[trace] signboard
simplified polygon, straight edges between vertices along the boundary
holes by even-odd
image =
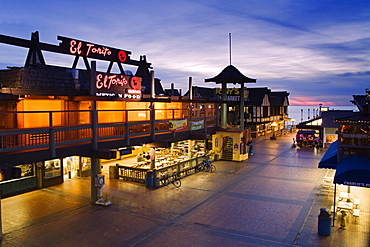
[[[199,130],[204,128],[204,120],[201,120],[197,121],[191,121],[190,124],[190,128],[192,131]]]
[[[96,96],[107,96],[112,97],[123,98],[129,100],[140,100],[142,92],[141,91],[141,78],[134,76],[127,76],[119,74],[97,73],[96,80]]]
[[[228,88],[227,91],[227,100],[230,101],[240,101],[240,88]],[[249,101],[249,91],[245,89],[244,92],[244,101]],[[222,89],[220,88],[216,88],[216,94],[221,95],[222,95]]]
[[[175,120],[169,121],[169,130],[173,130],[173,131],[185,129],[188,127],[187,122],[187,120],[185,119],[183,120]]]
[[[119,151],[121,156],[124,155],[132,154],[132,148],[130,147],[123,147],[125,148],[120,148]]]
[[[130,56],[131,52],[96,44],[88,42],[70,38],[59,36],[57,38],[62,41],[59,46],[64,53],[78,56],[82,56],[92,58],[109,61],[116,62],[124,63],[130,60]]]
[[[343,185],[354,186],[361,187],[370,188],[370,183],[366,182],[362,182],[350,181],[345,181],[347,180],[343,181]]]

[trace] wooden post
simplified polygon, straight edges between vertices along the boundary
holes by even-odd
[[[97,158],[92,155],[91,156],[91,203],[94,204],[98,199],[98,188],[97,188],[95,179],[97,178],[98,174],[98,170],[99,162],[98,158]],[[92,153],[98,149],[97,138],[97,121],[98,123],[97,115],[97,111],[96,102],[93,98],[91,108],[91,112],[92,134]],[[95,95],[95,91],[94,87],[96,78],[96,61],[92,61],[91,64],[91,81],[90,79],[91,87],[91,94]]]

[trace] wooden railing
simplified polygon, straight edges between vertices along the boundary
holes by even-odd
[[[46,125],[49,127],[31,128],[8,128],[0,130],[0,152],[20,151],[29,149],[44,148],[58,147],[58,146],[91,142],[93,137],[92,124],[67,125],[62,126],[58,124],[54,125],[53,117],[55,112],[47,112],[49,121]],[[168,120],[155,120],[153,126],[153,121],[133,121],[114,123],[97,123],[97,136],[98,140],[119,139],[126,139],[133,138],[137,136],[148,135],[157,135],[166,132],[170,132]],[[207,117],[194,117],[193,120],[201,119],[205,120],[205,128],[210,127],[216,127],[216,116],[209,116]],[[77,112],[79,114],[87,114],[90,116],[89,112],[84,111],[80,112]],[[19,112],[16,114],[23,114],[34,113],[34,112]],[[63,115],[70,115],[68,111]],[[59,116],[61,112],[56,112]],[[76,110],[71,112],[75,113],[76,116]],[[185,131],[189,131],[189,129],[185,129]]]

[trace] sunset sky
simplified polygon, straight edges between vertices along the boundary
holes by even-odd
[[[240,1],[200,0],[153,1],[115,0],[97,1],[93,0],[69,1],[42,0],[26,1],[2,0],[0,12],[0,34],[26,39],[30,39],[31,32],[39,31],[41,42],[58,45],[57,35],[88,41],[94,43],[131,51],[131,58],[138,60],[141,55],[146,55],[148,62],[152,63],[156,77],[161,79],[164,87],[169,89],[172,82],[185,93],[188,89],[188,78],[193,76],[193,85],[205,87],[220,87],[213,83],[205,83],[204,79],[218,75],[229,63],[229,33],[232,33],[232,64],[246,76],[257,79],[257,83],[245,85],[249,87],[267,87],[275,91],[289,91],[291,105],[349,105],[353,94],[365,94],[365,89],[370,87],[370,0],[350,0],[250,0]],[[8,45],[0,44],[0,70],[10,66],[23,66],[27,55],[27,49]],[[46,64],[71,67],[74,57],[45,53]],[[98,61],[98,68],[106,71],[107,63]],[[135,67],[125,66],[124,69],[135,71]]]

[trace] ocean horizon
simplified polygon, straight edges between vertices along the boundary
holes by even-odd
[[[293,124],[297,124],[303,121],[306,121],[315,117],[319,114],[319,107],[318,105],[312,106],[308,106],[304,105],[302,106],[289,106],[288,109],[288,117],[295,120]],[[358,109],[355,105],[337,106],[324,106],[324,105],[321,107],[325,107],[331,110],[347,110],[358,111]]]

